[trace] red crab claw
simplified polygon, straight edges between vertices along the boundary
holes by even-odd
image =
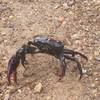
[[[10,59],[8,63],[8,71],[7,75],[8,81],[8,85],[12,84],[11,83],[11,76],[13,73],[13,78],[15,83],[17,83],[17,68],[20,62],[20,59],[15,55],[13,55]]]

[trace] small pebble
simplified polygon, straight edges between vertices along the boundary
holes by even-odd
[[[64,17],[62,16],[61,15],[58,19],[58,21],[63,22],[64,21]]]
[[[100,56],[94,58],[98,61],[100,61]]]
[[[43,87],[41,83],[39,83],[35,86],[34,91],[34,93],[40,93],[42,91]]]
[[[6,94],[4,98],[4,100],[10,100],[10,95],[8,94]]]
[[[96,87],[96,85],[95,84],[91,84],[91,88],[95,89]]]
[[[56,9],[60,8],[59,7],[59,5],[57,5],[53,8]]]
[[[82,69],[83,74],[86,74],[87,72],[87,70],[86,69]]]
[[[65,10],[69,9],[69,5],[68,7],[67,3],[65,3],[62,5],[64,10]]]
[[[2,92],[0,95],[1,96],[3,96]]]
[[[97,56],[99,55],[99,52],[98,51],[94,51],[94,55]]]
[[[46,100],[51,100],[51,96],[47,96]]]
[[[18,93],[21,93],[22,92],[20,88],[18,91]]]
[[[95,81],[98,81],[100,79],[96,78],[95,77]]]
[[[9,17],[10,19],[14,18],[14,16],[10,15]]]
[[[8,41],[9,40],[4,40],[4,43],[7,43]]]
[[[6,35],[6,33],[4,32],[2,32],[1,35]]]

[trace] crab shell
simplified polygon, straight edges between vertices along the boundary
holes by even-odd
[[[35,36],[33,39],[33,45],[37,47],[41,50],[46,52],[47,51],[51,52],[54,53],[52,52],[56,53],[57,51],[57,53],[62,51],[62,50],[64,47],[64,43],[60,41],[52,39],[53,38],[49,38],[46,36],[38,35],[40,36]]]

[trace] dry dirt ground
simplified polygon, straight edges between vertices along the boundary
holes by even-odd
[[[0,100],[55,100],[100,100],[100,0],[0,0]],[[82,59],[81,64],[82,64],[83,72],[84,73],[82,78],[79,82],[78,78],[79,72],[72,67],[76,65],[71,62],[70,67],[69,65],[65,76],[59,83],[57,78],[59,78],[56,74],[56,72],[59,67],[59,61],[53,57],[49,55],[43,54],[37,54],[32,57],[31,55],[27,55],[28,65],[25,66],[28,68],[24,69],[21,64],[18,68],[18,85],[7,86],[7,64],[9,59],[16,51],[20,47],[34,36],[38,34],[49,35],[49,36],[59,40],[64,41],[67,48],[81,52],[87,56],[89,60],[87,62]],[[34,93],[34,88],[37,83],[41,83],[44,89],[39,93]]]

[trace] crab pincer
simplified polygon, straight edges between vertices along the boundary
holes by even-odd
[[[27,45],[23,44],[25,45],[22,45],[22,47],[18,49],[14,55],[13,54],[8,63],[8,70],[7,68],[8,74],[7,72],[8,85],[12,84],[11,83],[11,76],[13,75],[14,82],[17,83],[17,67],[19,66],[20,62],[25,69],[25,65],[24,65],[26,61],[26,54],[34,54],[34,53],[36,49],[35,47]]]
[[[11,76],[13,75],[14,82],[17,83],[17,68],[19,65],[20,61],[19,57],[15,54],[16,55],[13,55],[10,59],[8,63],[8,74],[7,72],[8,85],[12,84],[11,83]]]

